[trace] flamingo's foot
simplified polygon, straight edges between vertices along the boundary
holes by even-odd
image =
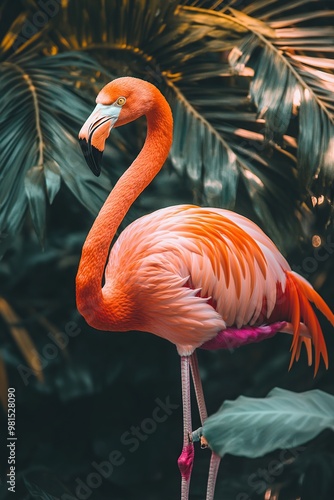
[[[190,442],[200,442],[201,449],[205,449],[209,447],[208,441],[207,440],[203,435],[203,428],[201,427],[191,433],[190,436]]]
[[[193,466],[194,456],[194,447],[193,443],[190,443],[184,447],[180,456],[178,459],[178,466],[181,473],[182,478],[188,481],[190,478]]]

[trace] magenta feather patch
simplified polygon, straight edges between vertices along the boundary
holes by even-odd
[[[253,326],[249,326],[240,328],[233,327],[229,327],[221,331],[212,339],[201,345],[200,348],[209,350],[226,349],[233,349],[249,343],[253,343],[261,341],[265,339],[270,338],[286,326],[286,322],[276,322],[269,325]]]

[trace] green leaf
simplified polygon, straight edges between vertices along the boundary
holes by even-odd
[[[234,455],[252,458],[259,457],[277,449],[294,448],[312,439],[325,429],[329,428],[334,430],[334,396],[319,390],[314,390],[297,394],[287,390],[276,388],[270,392],[266,398],[259,399],[240,396],[237,400],[224,402],[218,412],[208,418],[203,425],[203,434],[212,449],[221,457],[228,453]]]
[[[50,161],[45,163],[44,168],[44,172],[47,192],[50,204],[52,204],[53,201],[60,188],[61,182],[61,174],[59,166],[55,161]]]
[[[83,160],[74,149],[78,131],[90,112],[97,92],[110,76],[127,74],[151,80],[166,94],[172,86],[175,121],[175,138],[171,155],[172,163],[181,178],[190,178],[196,203],[228,207],[255,218],[283,249],[292,244],[290,235],[298,237],[309,222],[296,217],[314,178],[319,177],[320,194],[329,195],[332,184],[333,126],[331,122],[333,111],[332,45],[334,29],[323,25],[333,13],[326,9],[314,13],[314,19],[320,18],[318,26],[302,8],[301,0],[290,2],[255,0],[241,11],[227,7],[222,1],[212,6],[209,2],[180,2],[100,0],[94,2],[73,0],[62,5],[45,30],[37,33],[35,42],[27,43],[29,50],[23,46],[3,64],[0,84],[3,106],[0,122],[0,155],[3,161],[0,189],[0,231],[11,236],[22,226],[27,205],[22,180],[28,168],[57,161],[64,183],[91,212],[96,213],[111,185],[109,179],[92,180],[86,171],[77,171]],[[3,55],[7,55],[13,38],[19,34],[24,20],[20,18],[3,49]],[[48,198],[53,199],[60,184],[57,175],[51,188],[46,177]],[[105,153],[103,161],[114,184],[115,162],[109,162]],[[299,90],[301,98],[299,107],[293,103]],[[227,64],[228,51],[233,72]],[[315,124],[314,130],[308,126],[309,121]],[[297,176],[297,158],[299,171],[299,186]],[[292,139],[288,144],[285,133]],[[255,105],[250,104],[249,93]],[[291,233],[292,226],[299,229]]]
[[[33,224],[41,244],[44,246],[45,234],[46,204],[45,179],[43,166],[35,166],[28,170],[25,177],[24,183],[26,195],[27,195],[30,212]]]
[[[302,185],[309,188],[314,184],[319,187],[319,192],[326,190],[330,194],[330,188],[333,178],[332,162],[334,135],[334,114],[333,101],[334,87],[333,66],[334,46],[333,10],[320,9],[313,12],[294,12],[294,8],[300,6],[303,2],[284,3],[277,0],[272,0],[265,6],[261,0],[252,3],[252,8],[246,8],[243,13],[230,9],[239,21],[249,28],[249,34],[230,52],[229,61],[232,68],[239,74],[248,74],[253,70],[253,76],[250,88],[250,96],[257,108],[259,115],[265,119],[267,132],[281,136],[290,128],[299,128],[297,151],[299,178]],[[247,20],[250,13],[254,14],[258,8],[260,12],[257,22],[253,23]],[[325,17],[327,26],[320,22],[319,26],[314,26],[314,19]],[[265,21],[273,33],[263,31],[260,24]],[[290,7],[291,15],[286,14]]]
[[[37,180],[29,175],[38,176],[37,171],[31,171],[25,181],[26,173],[37,165],[43,165],[48,199],[51,203],[59,190],[61,173],[70,170],[74,173],[70,183],[82,183],[81,190],[85,192],[85,183],[75,173],[73,158],[78,159],[78,152],[73,153],[73,145],[77,146],[77,134],[91,110],[93,101],[97,92],[92,76],[101,66],[85,53],[69,53],[46,56],[42,54],[42,50],[28,52],[24,51],[11,60],[1,63],[0,93],[1,97],[0,132],[1,137],[0,148],[0,233],[7,235],[7,241],[15,235],[22,226],[26,212],[28,199],[35,227],[41,240],[44,236],[43,220],[45,222],[45,202],[42,189],[38,190],[30,184]],[[95,183],[98,198],[101,199],[101,192],[105,192],[102,181]],[[93,202],[88,204],[88,208],[96,213],[99,207]],[[88,90],[92,91],[90,103],[87,99]],[[41,171],[39,179],[40,187],[43,183]],[[85,200],[90,196],[86,191]]]
[[[68,15],[63,22],[58,16],[56,28],[61,35],[67,29],[72,32],[71,43],[84,48],[88,42],[91,53],[97,55],[114,72],[122,71],[158,83],[162,91],[170,98],[174,116],[174,139],[170,157],[175,170],[182,176],[186,176],[190,179],[196,203],[224,207],[239,210],[237,198],[240,180],[248,191],[250,204],[265,229],[283,249],[287,244],[287,234],[294,235],[298,232],[289,230],[300,222],[291,223],[293,217],[286,217],[287,213],[296,215],[296,208],[301,195],[295,176],[295,159],[291,153],[288,162],[284,151],[277,148],[273,159],[274,139],[268,148],[268,139],[259,127],[254,110],[250,105],[248,97],[248,79],[231,77],[230,69],[218,53],[231,48],[250,28],[255,29],[262,35],[272,36],[275,32],[265,23],[240,14],[239,19],[236,10],[232,16],[218,11],[186,6],[175,9],[156,9],[157,20],[152,24],[148,43],[147,33],[140,28],[155,9],[156,4],[152,3],[150,12],[146,12],[141,3],[135,4],[141,19],[140,23],[128,16],[129,25],[115,23],[115,19],[124,19],[127,14],[128,4],[108,0],[97,13],[88,1],[85,5],[87,16],[80,8],[75,11],[82,23],[74,24],[75,17]],[[295,197],[290,196],[286,204],[286,183],[281,190],[281,181],[273,199],[271,191],[276,179],[272,181],[267,174],[268,170],[276,176],[291,182]],[[251,184],[245,176],[249,170],[258,170],[258,161],[262,162],[262,171],[255,173],[261,181]],[[130,26],[134,21],[137,32],[136,45],[132,39],[133,34]],[[261,131],[256,141],[248,139],[256,129]],[[103,56],[104,49],[111,50],[112,58]],[[113,19],[108,17],[111,9],[118,14]],[[271,182],[269,188],[262,182],[268,178]],[[76,4],[75,0],[68,7],[70,13]],[[96,24],[87,23],[95,15]],[[256,158],[252,150],[262,152]],[[235,137],[243,130],[243,137]],[[84,31],[86,39],[81,38]],[[107,30],[107,26],[114,28]]]
[[[189,102],[175,85],[169,84],[173,90],[174,98],[173,108],[174,124],[174,137],[170,156],[174,166],[181,174],[186,172],[196,187],[203,184],[205,197],[209,205],[233,208],[235,202],[237,185],[240,165],[237,156],[216,130]]]

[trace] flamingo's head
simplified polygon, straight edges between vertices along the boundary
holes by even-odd
[[[135,120],[141,116],[148,113],[152,108],[156,95],[159,91],[150,83],[133,77],[122,77],[114,80],[106,85],[99,93],[96,99],[97,105],[82,127],[79,133],[79,141],[84,155],[88,165],[92,171],[96,176],[100,176],[102,155],[105,147],[105,142],[109,135],[112,128],[123,125]]]

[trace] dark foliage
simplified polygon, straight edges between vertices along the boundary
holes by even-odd
[[[6,400],[6,385],[16,388],[17,428],[16,498],[24,500],[85,498],[100,500],[169,500],[179,496],[179,475],[176,463],[181,441],[181,421],[179,361],[174,346],[145,333],[110,334],[92,331],[76,313],[74,281],[82,245],[94,218],[116,179],[135,157],[146,133],[143,120],[113,133],[104,157],[104,172],[97,181],[86,167],[77,143],[76,134],[93,107],[97,90],[114,76],[129,74],[151,80],[166,94],[174,109],[175,139],[167,166],[131,209],[123,225],[161,206],[190,202],[229,207],[257,221],[288,256],[291,266],[310,280],[333,309],[333,67],[333,13],[331,1],[248,1],[72,0],[57,2],[49,13],[41,6],[48,2],[4,0],[0,7],[0,242],[3,259],[0,263],[0,397]],[[315,380],[304,356],[288,373],[290,339],[282,336],[232,352],[199,352],[199,361],[210,414],[225,400],[241,395],[264,396],[275,386],[297,391],[319,388],[333,395],[334,338],[332,329],[323,321],[330,359],[330,371],[321,370]],[[215,498],[229,500],[264,499],[269,488],[281,500],[330,500],[333,495],[334,443],[332,432],[327,431],[300,450],[277,452],[256,460],[228,456],[223,459]],[[191,498],[203,499],[209,458],[208,450],[197,450]],[[11,499],[6,487],[7,450],[2,445],[0,496]],[[283,464],[280,475],[272,473],[275,460]],[[155,421],[152,416],[158,405],[161,421]],[[163,410],[167,398],[173,408]],[[0,420],[6,430],[5,411]]]

